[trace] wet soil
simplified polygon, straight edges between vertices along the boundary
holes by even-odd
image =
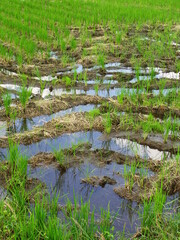
[[[98,185],[102,187],[103,187],[107,184],[114,185],[116,184],[116,180],[114,180],[114,179],[107,176],[101,176],[103,177],[95,176],[91,176],[93,177],[89,177],[81,180],[83,184],[84,183],[89,184],[93,186],[98,186]]]
[[[77,45],[76,49],[71,49],[71,45],[67,45],[65,50],[69,60],[65,65],[70,66],[74,62],[83,63],[86,67],[90,67],[97,64],[97,56],[94,56],[95,54],[94,48],[102,50],[105,56],[105,62],[118,62],[120,61],[129,66],[133,66],[133,57],[135,57],[142,65],[147,66],[150,64],[148,58],[145,59],[143,53],[147,51],[150,44],[153,44],[154,49],[152,49],[154,56],[154,65],[157,67],[163,66],[170,71],[175,71],[176,67],[174,63],[178,60],[178,44],[172,44],[167,46],[172,52],[171,56],[166,56],[162,48],[162,54],[159,55],[158,48],[159,41],[158,34],[159,32],[164,33],[158,26],[148,25],[149,29],[144,30],[144,26],[139,29],[134,26],[128,26],[128,28],[122,25],[118,27],[124,31],[116,32],[105,27],[87,30],[86,41],[81,41],[81,36],[84,30],[82,29],[71,30],[71,36],[77,40]],[[35,70],[37,66],[41,76],[49,75],[53,72],[63,71],[61,70],[64,68],[63,63],[61,60],[63,53],[59,47],[50,51],[55,53],[57,57],[53,58],[46,55],[48,54],[38,54],[32,59],[30,64],[25,62],[21,67],[18,66],[15,60],[4,61],[3,58],[0,62],[0,68],[4,68],[15,72],[19,72],[27,74],[31,76],[35,75]],[[38,43],[39,46],[47,50],[46,46],[42,43]],[[178,35],[178,30],[173,27],[172,29],[172,33],[177,32]],[[155,41],[152,33],[157,33],[156,35],[157,39]],[[120,42],[117,42],[117,37],[120,33]],[[166,29],[165,24],[162,28]],[[26,56],[24,56],[24,60],[26,61]],[[139,48],[139,43],[141,47]]]
[[[17,111],[17,118],[31,118],[36,116],[45,115],[49,115],[60,111],[61,110],[65,110],[75,106],[81,105],[92,104],[100,104],[102,101],[104,99],[98,96],[94,96],[80,95],[82,96],[76,95],[64,95],[64,96],[57,98],[51,98],[46,100],[48,101],[42,100],[37,100],[31,101],[27,104],[25,114],[22,107],[20,103],[18,105],[17,103],[15,107],[12,107],[12,111],[15,110]],[[7,118],[5,111],[5,109],[1,109],[3,110],[0,110],[0,119],[2,120],[6,120]]]
[[[170,113],[172,117],[180,117],[180,111],[178,107],[170,107],[166,105],[152,106],[143,106],[139,104],[139,106],[129,102],[125,100],[126,101],[122,104],[119,104],[117,100],[115,99],[109,99],[109,101],[117,110],[118,111],[131,112],[136,113],[149,114],[153,114],[155,117],[163,119],[164,117],[169,115]],[[142,102],[143,104],[143,100],[142,98]],[[105,108],[104,111],[106,111]]]

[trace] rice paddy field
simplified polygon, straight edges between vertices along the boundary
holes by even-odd
[[[180,63],[180,0],[61,0],[0,0],[0,239],[100,240],[143,239],[180,239]]]

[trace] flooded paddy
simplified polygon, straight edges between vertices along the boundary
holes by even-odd
[[[36,234],[31,236],[19,229],[7,232],[8,238],[13,231],[16,238],[41,239],[45,236],[49,239],[61,239],[56,235],[57,226],[64,226],[60,235],[67,239],[122,239],[118,236],[124,233],[126,238],[154,239],[162,231],[179,214],[180,174],[180,94],[179,33],[175,25],[170,26],[162,25],[131,25],[127,27],[112,25],[103,26],[99,25],[89,26],[66,26],[62,32],[56,15],[52,21],[51,7],[54,10],[54,1],[46,3],[50,21],[45,29],[42,21],[42,31],[32,39],[17,46],[14,42],[0,46],[0,50],[6,57],[0,64],[0,200],[5,201],[0,206],[2,215],[4,206],[9,215],[18,216],[16,205],[25,213],[26,219],[37,219],[41,210],[47,216],[41,221],[49,224],[49,232],[42,237],[41,233],[47,231],[36,226],[40,235]],[[17,49],[12,58],[8,55],[15,45]],[[179,226],[175,225],[174,233],[179,231]],[[30,29],[33,22],[33,17],[31,22],[27,23]],[[26,9],[28,3],[23,2]],[[171,235],[165,233],[164,238]],[[169,229],[174,229],[171,224]],[[155,228],[160,225],[160,230]]]
[[[2,163],[9,158],[8,137],[19,143],[18,151],[27,156],[29,160],[28,169],[28,178],[43,183],[51,198],[58,193],[62,196],[58,199],[58,205],[64,207],[68,198],[73,204],[75,196],[85,202],[91,199],[90,209],[96,208],[96,216],[98,217],[101,208],[107,209],[109,205],[112,216],[119,212],[114,224],[115,229],[122,232],[125,226],[125,232],[129,234],[135,234],[141,222],[138,212],[142,212],[144,207],[142,201],[154,194],[153,184],[159,184],[161,176],[160,171],[163,166],[163,161],[169,163],[176,162],[179,157],[178,152],[179,138],[174,139],[169,136],[175,134],[172,127],[165,141],[165,136],[157,131],[147,132],[130,128],[132,123],[125,118],[132,111],[134,115],[138,112],[138,121],[143,122],[151,112],[157,117],[161,117],[164,123],[166,114],[172,112],[174,117],[179,116],[179,108],[172,103],[179,97],[179,88],[174,87],[170,88],[152,89],[149,93],[146,88],[139,88],[135,84],[142,82],[151,84],[152,77],[148,68],[140,70],[140,76],[136,76],[136,71],[130,67],[123,67],[121,63],[106,63],[104,72],[100,74],[101,66],[95,66],[87,69],[80,64],[74,68],[62,71],[53,76],[33,77],[34,81],[33,86],[26,85],[25,89],[31,93],[25,111],[21,105],[22,84],[1,83],[0,87],[5,90],[4,94],[8,91],[13,102],[10,108],[18,112],[13,121],[10,116],[6,116],[7,107],[2,102],[0,114],[2,118],[0,125],[0,158]],[[71,77],[74,73],[81,74],[85,71],[89,72],[96,72],[97,80],[82,80],[69,87],[61,86],[59,76],[66,76]],[[90,144],[90,148],[73,154],[66,153],[68,160],[62,166],[55,156],[55,151],[67,151],[84,142]],[[167,203],[179,199],[179,174],[176,182],[169,183],[165,180],[164,190],[167,195]],[[169,96],[175,97],[168,100],[171,108],[153,110],[155,106],[151,109],[146,105],[146,96],[153,101],[159,97],[166,102]],[[179,74],[171,72],[167,73],[157,68],[154,78],[179,81]],[[128,76],[124,86],[119,85],[119,80],[113,80],[115,74],[123,74]],[[139,97],[140,102],[130,110],[134,95]],[[13,72],[3,70],[3,74],[13,77],[19,77]],[[179,121],[173,121],[175,130],[179,131]],[[111,116],[113,108],[116,113],[116,120]],[[58,81],[60,85],[48,85],[54,81]],[[169,174],[174,174],[174,167],[170,167]],[[57,61],[56,55],[52,53],[50,57]],[[40,81],[44,82],[43,88],[38,85]],[[97,78],[103,74],[103,81]],[[143,193],[147,190],[147,196]]]

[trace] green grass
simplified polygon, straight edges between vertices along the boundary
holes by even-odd
[[[157,188],[156,192],[154,196],[154,197],[149,200],[144,202],[143,206],[143,210],[140,214],[141,220],[141,235],[140,239],[179,239],[180,237],[180,212],[168,214],[169,208],[168,204],[165,204],[166,200],[166,196],[163,192],[161,187],[160,189]]]
[[[68,198],[66,201],[65,208],[61,210],[61,219],[58,214],[58,197],[44,197],[40,199],[39,197],[34,197],[34,201],[33,206],[28,200],[29,195],[25,192],[23,187],[14,189],[10,199],[8,196],[5,201],[0,200],[0,215],[1,213],[0,222],[1,226],[0,230],[1,238],[4,239],[50,239],[54,240],[75,239],[97,239],[97,235],[103,236],[106,239],[112,239],[114,229],[112,226],[111,217],[109,208],[106,210],[102,209],[98,217],[95,217],[95,209],[91,211],[90,208],[90,200],[84,203],[82,199],[79,202],[77,198],[74,198],[74,206]]]
[[[39,58],[45,53],[47,57],[52,48],[59,49],[65,54],[67,46],[70,46],[71,51],[73,51],[77,48],[78,44],[77,40],[70,33],[70,27],[80,27],[81,35],[88,39],[87,28],[90,26],[100,25],[105,26],[109,26],[112,32],[119,32],[115,38],[117,43],[120,44],[123,38],[122,24],[135,24],[138,26],[148,24],[166,23],[170,26],[174,23],[179,23],[180,2],[177,0],[167,1],[161,0],[157,1],[143,0],[129,1],[121,0],[122,1],[116,0],[111,1],[107,0],[80,0],[66,0],[62,2],[57,0],[53,1],[48,1],[44,0],[40,1],[31,0],[22,1],[14,0],[16,1],[9,0],[7,8],[7,1],[1,0],[0,7],[0,23],[1,27],[0,32],[0,56],[7,60],[7,61],[15,56],[17,64],[21,66],[23,63],[32,61],[34,57]],[[100,53],[98,60],[103,67],[104,64],[104,53]],[[165,52],[160,47],[164,46],[159,45],[158,51],[163,54]],[[151,44],[154,45],[154,51],[157,50],[155,42]],[[139,48],[140,51],[144,49]],[[179,65],[177,62],[177,68]]]

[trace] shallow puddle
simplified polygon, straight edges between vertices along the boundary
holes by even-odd
[[[50,82],[57,79],[57,76],[53,76],[49,75],[48,76],[36,77],[32,78],[36,80],[37,80],[41,81],[39,80],[44,81],[50,81]]]
[[[12,91],[21,92],[22,87],[18,85],[12,84],[0,84],[0,88],[1,87],[9,91]],[[34,95],[40,94],[40,88],[36,87],[29,87],[28,90],[31,90]]]
[[[85,83],[92,85],[99,84],[118,84],[118,81],[114,80],[109,80],[105,79],[103,80],[89,80]],[[107,74],[106,78],[108,76]]]
[[[167,73],[164,73],[162,72],[158,74],[153,77],[153,79],[162,79],[164,78],[174,80],[180,80],[180,74],[178,73],[171,72]],[[134,78],[129,82],[132,83],[137,83],[139,81],[146,81],[151,80],[151,76],[139,76],[139,79],[135,78]]]
[[[130,80],[130,83],[137,83],[139,81],[146,81],[151,79],[151,76],[139,76],[138,80],[137,78],[132,78],[134,79]]]
[[[110,164],[104,168],[100,168],[88,163],[82,164],[78,167],[74,167],[69,169],[63,173],[54,168],[48,167],[39,167],[31,170],[31,176],[39,179],[45,183],[48,187],[49,191],[52,194],[55,190],[62,196],[59,201],[63,205],[67,196],[74,203],[74,192],[80,201],[81,197],[85,201],[91,200],[91,211],[95,205],[97,213],[96,214],[100,213],[100,208],[107,209],[109,203],[112,214],[118,211],[118,218],[115,224],[118,230],[122,231],[125,223],[127,229],[133,234],[136,230],[136,226],[139,225],[138,216],[137,212],[139,208],[137,203],[126,200],[121,198],[113,192],[113,188],[118,185],[124,185],[124,179],[121,177],[113,173],[114,169],[115,169],[123,173],[124,165]],[[81,183],[81,179],[90,176],[95,176],[108,176],[116,180],[117,184],[113,186],[108,184],[107,183],[103,189],[101,186],[94,187],[85,183]]]
[[[81,64],[77,64],[71,69],[67,69],[67,71],[65,71],[57,72],[57,76],[62,75],[71,74],[77,72],[75,73],[79,74],[83,72],[83,66]]]
[[[0,137],[2,137],[6,135],[6,132],[7,126],[6,122],[0,121]]]
[[[107,70],[113,68],[119,68],[122,64],[118,62],[114,62],[116,63],[109,63],[104,65],[104,68]],[[86,68],[85,71],[94,71],[102,68],[102,66],[96,66],[98,65],[94,66],[90,68]]]
[[[180,89],[180,88],[171,88],[173,89],[169,89],[157,90],[152,90],[152,93],[157,96],[158,94],[159,96],[160,92],[165,96],[171,92],[175,91],[177,94],[178,92]]]
[[[112,97],[116,97],[122,93],[122,92],[128,95],[135,93],[137,93],[137,89],[131,88],[122,88],[114,87],[116,88],[112,88],[100,90],[96,91],[97,90],[92,89],[85,91],[86,90],[72,89],[68,90],[60,88],[61,89],[54,89],[51,93],[49,89],[45,89],[42,94],[42,97],[45,98],[49,96],[60,96],[64,94],[84,94],[94,96],[98,96],[106,98]],[[168,94],[170,92],[174,90],[172,89],[163,89],[162,91],[158,90],[152,90],[153,95],[157,95],[161,92],[164,96]],[[143,90],[138,90],[139,94],[140,93],[146,92]],[[176,91],[179,91],[179,88],[176,88]]]
[[[142,157],[144,159],[162,160],[167,158],[171,156],[172,155],[167,152],[159,151],[160,150],[150,148],[149,146],[145,146],[132,141],[127,139],[115,138],[111,139],[118,145],[120,149],[124,149],[124,153],[128,155],[138,155]]]
[[[161,159],[166,153],[156,150],[150,148],[129,140],[117,138],[114,139],[114,138],[106,140],[100,140],[104,138],[103,137],[102,133],[95,131],[90,131],[88,132],[78,132],[74,133],[64,134],[63,135],[53,139],[45,139],[37,143],[34,143],[28,146],[22,145],[19,146],[19,150],[25,154],[29,157],[41,152],[52,152],[54,148],[55,149],[59,149],[60,145],[62,149],[64,148],[68,148],[72,146],[72,143],[76,144],[82,142],[87,142],[87,141],[92,144],[92,148],[99,148],[99,149],[103,148],[109,150],[122,153],[122,154],[127,155],[134,156],[138,154],[141,158],[148,159],[155,159],[153,160]],[[7,154],[7,148],[0,148],[0,159],[5,159]],[[166,157],[172,156],[168,153]]]
[[[13,84],[0,84],[0,88],[1,87],[10,91],[15,91],[20,92],[21,90],[21,86],[20,86]]]
[[[45,98],[49,96],[60,96],[64,94],[83,94],[95,96],[96,95],[103,97],[111,97],[116,96],[121,93],[122,89],[124,92],[124,88],[113,88],[101,90],[98,90],[98,92],[93,89],[92,89],[85,91],[86,90],[72,89],[68,90],[63,88],[55,89],[52,91],[49,90],[49,88],[47,88],[43,90],[42,94],[42,98]],[[10,91],[15,91],[20,92],[21,90],[21,86],[10,84],[0,84],[0,86]],[[40,88],[36,87],[29,87],[31,88],[28,88],[32,90],[32,94],[36,95],[40,95]],[[131,92],[136,91],[135,89],[127,89],[127,92]]]
[[[166,72],[164,71],[160,68],[153,68],[154,72],[157,74],[154,77],[154,78],[161,79],[165,78],[168,79],[180,80],[180,73],[170,72]],[[133,68],[129,67],[123,67],[119,68],[111,69],[106,69],[106,70],[108,74],[117,73],[131,74],[134,73],[135,75],[136,71]],[[139,73],[144,74],[150,74],[152,70],[151,68],[149,68],[141,69],[143,68],[139,69]],[[140,79],[138,80],[148,80],[152,77],[150,76],[140,76]],[[137,81],[136,77],[135,79],[130,80],[131,83],[136,83]]]
[[[137,89],[131,88],[121,88],[115,87],[113,88],[106,89],[95,91],[97,90],[92,89],[85,91],[87,90],[79,89],[65,89],[63,88],[55,89],[52,91],[49,90],[49,88],[44,89],[42,93],[42,98],[45,98],[49,96],[56,96],[58,97],[64,94],[84,94],[94,96],[98,95],[98,96],[107,98],[110,97],[115,97],[124,92],[127,94],[137,93]],[[17,85],[9,84],[0,84],[0,86],[10,91],[15,91],[20,92],[21,90],[21,86]],[[40,88],[36,87],[31,87],[27,88],[32,90],[32,94],[36,95],[40,95]],[[161,91],[163,95],[166,95],[174,89],[164,89]],[[152,90],[152,91],[154,95],[158,95],[160,92],[160,90]],[[11,94],[12,98],[13,99],[19,97],[15,94]],[[139,90],[139,93],[143,93],[144,91]],[[179,91],[179,88],[176,88],[176,91]],[[110,81],[106,80],[104,81],[110,83],[108,82]]]
[[[84,94],[94,96],[98,95],[98,96],[107,98],[110,97],[114,97],[120,95],[122,91],[124,92],[125,90],[127,94],[130,93],[136,92],[136,89],[122,88],[113,88],[100,90],[96,91],[97,90],[91,89],[86,91],[84,90],[72,89],[68,90],[60,88],[61,89],[54,89],[51,93],[49,89],[45,89],[42,94],[42,97],[45,98],[49,96],[60,96],[64,94]]]
[[[118,186],[124,186],[125,184],[124,178],[116,172],[124,173],[124,165],[121,165],[114,163],[109,164],[102,168],[91,164],[88,161],[76,167],[69,168],[65,172],[61,172],[55,168],[50,166],[46,167],[37,167],[34,169],[30,169],[30,176],[36,178],[37,178],[46,184],[51,195],[59,193],[60,194],[59,203],[64,206],[67,196],[74,203],[74,193],[78,198],[79,202],[81,198],[85,201],[91,200],[91,211],[95,206],[96,212],[96,216],[98,216],[101,208],[107,209],[109,204],[112,217],[118,211],[118,216],[114,224],[116,229],[122,231],[125,223],[126,225],[125,232],[135,233],[137,228],[140,224],[138,213],[138,211],[142,211],[142,205],[132,201],[127,200],[118,196],[113,189]],[[106,176],[116,181],[116,185],[111,185],[107,184],[103,187],[99,186],[93,186],[86,183],[82,183],[82,179],[86,178],[90,178],[92,176],[100,176],[98,177]],[[178,202],[173,202],[173,199],[178,199],[178,194],[166,198],[169,203],[168,207],[173,205],[174,210],[177,206]],[[151,176],[155,173],[148,171],[146,176]],[[135,171],[140,172],[141,168]],[[127,170],[131,168],[128,166]]]
[[[154,77],[160,79],[164,78],[171,79],[180,80],[180,73],[176,73],[172,72],[166,73],[160,72],[159,74]]]
[[[57,56],[58,52],[50,51],[49,56],[50,54],[50,59],[58,60],[59,57]]]
[[[54,118],[61,117],[67,114],[78,112],[87,112],[93,109],[98,107],[98,104],[97,106],[93,104],[88,104],[86,105],[81,105],[70,108],[66,110],[63,110],[53,114],[49,115],[43,115],[31,118],[23,118],[15,120],[15,123],[8,126],[8,123],[6,122],[0,122],[0,137],[14,133],[16,133],[23,132],[28,130],[32,130],[33,127],[41,126],[43,125]]]

